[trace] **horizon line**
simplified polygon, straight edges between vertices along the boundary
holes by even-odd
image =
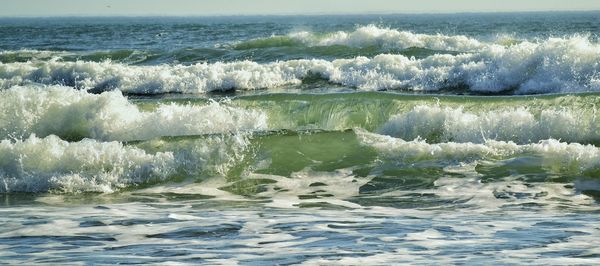
[[[88,14],[68,14],[46,15],[16,15],[4,16],[0,15],[0,18],[84,18],[88,17],[93,18],[102,18],[119,17],[123,18],[160,17],[218,17],[274,17],[297,16],[338,16],[359,15],[363,15],[367,16],[372,15],[443,15],[478,14],[494,14],[527,13],[585,13],[600,12],[600,9],[590,10],[574,9],[572,10],[532,10],[510,11],[506,10],[490,11],[461,11],[439,12],[383,12],[379,11],[367,12],[354,12],[340,13],[318,12],[292,13],[292,12],[262,14],[258,13],[242,14],[160,14]]]

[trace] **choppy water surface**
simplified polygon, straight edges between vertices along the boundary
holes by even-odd
[[[597,120],[597,106],[600,102],[600,24],[597,12],[557,13],[285,17],[0,19],[0,224],[0,257],[5,264],[61,264],[170,263],[220,265],[304,264],[308,265],[473,264],[587,265],[600,263],[600,124]]]

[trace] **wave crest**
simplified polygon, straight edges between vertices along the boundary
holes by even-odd
[[[351,32],[341,31],[326,33],[316,33],[308,31],[298,31],[290,33],[284,36],[273,36],[266,38],[260,38],[236,44],[233,48],[240,49],[267,48],[271,47],[294,46],[302,45],[311,47],[316,46],[332,46],[336,45],[352,47],[375,47],[404,49],[412,47],[424,48],[432,50],[445,51],[473,51],[479,49],[486,44],[475,39],[460,35],[450,36],[439,34],[432,35],[426,34],[420,34],[388,28],[382,28],[375,25],[360,26]]]
[[[593,176],[597,176],[598,169],[600,169],[600,150],[592,145],[584,145],[577,143],[567,143],[554,139],[541,140],[537,143],[533,143],[521,145],[512,142],[488,140],[483,143],[467,143],[451,142],[433,144],[417,139],[410,141],[360,130],[356,130],[359,140],[365,145],[373,148],[385,157],[399,160],[404,163],[425,160],[446,160],[463,163],[478,160],[498,160],[531,155],[541,157],[541,166],[553,172],[558,173],[584,174],[589,172]]]
[[[0,137],[21,139],[32,134],[43,136],[54,134],[66,139],[73,140],[84,138],[91,138],[103,140],[142,140],[165,136],[195,135],[259,130],[267,128],[267,117],[263,112],[232,107],[224,103],[211,102],[203,106],[171,104],[159,104],[154,109],[146,111],[131,103],[118,91],[105,92],[101,94],[92,94],[67,87],[56,86],[44,88],[27,86],[29,87],[16,87],[0,92],[0,108],[5,111],[0,114]]]
[[[434,91],[446,89],[462,89],[473,92],[493,93],[512,92],[519,94],[561,92],[600,91],[600,45],[590,42],[588,38],[580,36],[565,39],[552,38],[540,43],[524,42],[509,46],[491,45],[477,52],[454,55],[448,54],[439,54],[420,59],[410,58],[402,55],[382,54],[372,58],[362,57],[329,61],[320,59],[283,61],[261,64],[249,61],[238,61],[226,63],[198,64],[189,66],[179,65],[133,66],[108,62],[61,62],[55,61],[0,64],[0,88],[29,83],[58,84],[99,91],[117,89],[127,93],[148,94],[175,92],[188,93],[202,93],[213,91],[266,89],[299,84],[304,80],[317,77],[333,83],[365,90],[399,89],[421,91]]]
[[[47,191],[70,192],[85,192],[89,191],[110,192],[128,185],[146,182],[163,180],[170,176],[174,173],[175,158],[171,152],[149,154],[140,149],[124,146],[118,142],[98,142],[94,140],[86,139],[79,142],[71,143],[61,140],[55,136],[49,136],[45,138],[30,136],[27,140],[12,142],[6,140],[0,141],[0,193],[15,192],[43,192]]]
[[[405,139],[425,138],[430,142],[449,142],[447,141],[482,143],[489,140],[513,141],[517,143],[529,143],[552,138],[570,142],[596,142],[600,141],[599,131],[594,110],[585,109],[573,110],[566,108],[553,108],[538,110],[530,110],[524,107],[505,109],[476,113],[466,112],[461,108],[455,108],[426,105],[420,105],[407,112],[393,116],[379,131],[384,134]]]

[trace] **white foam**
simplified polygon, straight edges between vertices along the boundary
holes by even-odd
[[[247,152],[250,145],[249,134],[240,133],[229,135],[223,135],[205,136],[201,138],[196,137],[185,139],[179,139],[174,141],[161,139],[155,139],[137,144],[137,146],[146,150],[153,150],[157,152],[165,150],[173,152],[178,165],[178,169],[184,172],[184,176],[194,177],[202,173],[212,176],[227,176],[230,169],[243,162],[248,153]]]
[[[594,112],[589,108],[578,109],[568,106],[557,108],[529,109],[524,107],[512,108],[505,107],[499,110],[478,112],[467,112],[460,108],[442,107],[438,105],[420,105],[407,112],[393,116],[379,131],[384,134],[407,139],[424,138],[434,142],[445,142],[449,141],[482,143],[488,140],[497,140],[514,141],[518,143],[529,143],[552,138],[570,142],[590,142],[600,140],[599,130]]]
[[[267,175],[251,174],[250,177],[255,178],[268,178],[278,182],[274,184],[280,189],[274,191],[272,186],[266,191],[259,194],[261,196],[266,196],[272,199],[271,203],[266,206],[281,208],[292,208],[308,203],[315,203],[319,204],[324,203],[351,208],[360,208],[360,205],[347,201],[347,199],[358,195],[360,187],[369,181],[369,178],[356,178],[350,169],[339,169],[334,172],[316,172],[306,168],[301,171],[292,173],[290,177]],[[314,196],[307,198],[299,198],[300,195],[305,196]],[[318,183],[322,183],[322,186],[311,186]]]
[[[60,62],[56,61],[15,63],[0,64],[0,85],[5,88],[16,85],[26,84],[31,82],[47,84],[55,84],[73,86],[86,89],[107,90],[116,88],[129,93],[150,94],[171,92],[198,93],[236,89],[250,89],[271,88],[284,85],[301,83],[299,78],[308,75],[309,70],[318,73],[324,72],[326,67],[331,67],[330,62],[317,60],[301,60],[278,63],[263,64],[247,61],[241,61],[228,63],[198,64],[189,66],[179,65],[134,66],[107,61],[101,62]]]
[[[290,38],[310,46],[320,46],[341,45],[353,47],[359,47],[378,46],[390,48],[402,48],[417,47],[435,50],[452,51],[470,51],[478,49],[485,45],[485,44],[475,39],[462,35],[450,36],[439,34],[432,35],[426,34],[420,34],[388,28],[382,28],[374,25],[360,26],[352,32],[339,31],[326,34],[319,34],[307,31],[294,32],[287,35]]]
[[[600,45],[590,42],[586,37],[573,37],[566,39],[555,38],[539,43],[525,42],[508,47],[496,45],[488,46],[475,53],[454,55],[435,55],[422,59],[407,58],[401,55],[379,55],[372,59],[358,58],[344,62],[339,67],[339,75],[330,80],[339,83],[365,89],[380,89],[407,88],[415,90],[437,90],[442,88],[467,86],[471,91],[488,92],[497,92],[513,89],[518,93],[570,92],[585,91],[599,91],[598,80],[600,66],[596,63],[600,58]]]
[[[198,64],[189,66],[179,65],[133,66],[109,62],[61,62],[55,61],[0,64],[0,86],[5,87],[32,82],[48,84],[60,84],[98,90],[115,88],[132,93],[160,93],[169,92],[202,93],[210,91],[235,89],[246,90],[270,88],[301,83],[302,79],[311,75],[317,75],[328,81],[365,90],[388,89],[437,90],[445,88],[467,86],[471,91],[494,92],[516,89],[516,93],[572,92],[585,91],[600,91],[600,44],[592,43],[585,35],[566,38],[552,38],[538,43],[524,42],[510,46],[488,45],[474,52],[456,55],[439,54],[420,59],[411,58],[401,55],[382,54],[373,58],[359,57],[353,59],[323,60],[292,60],[262,64],[248,61],[239,61],[226,63]]]
[[[171,152],[149,154],[138,148],[124,146],[118,142],[98,142],[94,140],[86,139],[79,142],[70,143],[53,136],[42,138],[32,136],[25,140],[13,142],[6,140],[0,141],[0,193],[20,191],[25,192],[40,192],[53,190],[61,192],[83,192],[87,191],[110,192],[128,185],[145,182],[163,180],[174,173],[175,158]]]
[[[0,142],[0,193],[13,192],[56,192],[63,193],[86,192],[113,192],[125,187],[152,182],[159,182],[174,177],[183,177],[193,179],[214,176],[227,176],[229,170],[244,160],[250,143],[245,133],[227,136],[220,135],[172,141],[159,139],[140,143],[135,146],[127,146],[117,141],[103,142],[87,139],[76,142],[67,142],[54,135],[41,138],[32,135],[27,139],[14,141],[4,140]]]
[[[584,145],[577,143],[567,143],[554,139],[542,140],[536,143],[520,145],[510,141],[502,141],[488,140],[480,144],[468,142],[463,143],[453,142],[448,142],[436,144],[431,144],[419,139],[408,141],[398,138],[372,133],[358,129],[355,130],[360,141],[365,145],[375,148],[381,155],[392,158],[397,158],[407,162],[419,160],[442,159],[465,162],[482,159],[505,159],[519,156],[534,155],[542,158],[542,166],[553,172],[581,173],[585,171],[598,169],[600,165],[600,149],[592,145]]]
[[[8,57],[27,58],[31,60],[40,60],[57,59],[64,56],[73,55],[73,53],[62,51],[37,50],[37,49],[22,49],[18,50],[8,50],[0,51],[0,58],[4,57]]]
[[[76,139],[84,137],[105,140],[141,140],[164,136],[194,135],[256,130],[266,128],[267,120],[266,115],[262,112],[231,107],[224,103],[212,102],[202,106],[194,105],[162,104],[150,111],[141,111],[138,106],[131,103],[118,91],[106,92],[98,95],[72,89],[72,88],[56,86],[44,88],[29,86],[25,87],[16,87],[0,92],[0,107],[3,111],[0,115],[0,138],[21,138],[26,137],[33,133],[42,136],[53,134],[66,138]]]

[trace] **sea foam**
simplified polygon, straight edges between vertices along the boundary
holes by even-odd
[[[325,34],[320,34],[308,31],[300,31],[291,33],[287,35],[290,38],[309,46],[322,46],[339,45],[355,47],[362,47],[377,46],[391,48],[398,48],[403,49],[411,47],[416,47],[444,51],[471,51],[479,49],[486,44],[478,40],[462,35],[451,36],[440,34],[421,34],[393,29],[380,27],[373,25],[361,26],[350,32],[341,31]]]
[[[542,157],[542,166],[558,173],[580,174],[591,171],[596,172],[600,166],[600,150],[592,145],[584,145],[577,143],[568,143],[553,139],[548,139],[533,143],[520,145],[510,141],[502,141],[488,140],[482,143],[460,142],[428,143],[422,139],[409,140],[371,133],[357,128],[355,131],[361,143],[378,151],[384,157],[401,160],[403,162],[411,162],[425,160],[440,160],[459,161],[463,163],[476,160],[498,160],[530,155]]]
[[[519,94],[561,92],[600,91],[600,46],[582,35],[568,38],[552,38],[539,42],[523,42],[509,46],[487,45],[477,51],[455,55],[439,54],[420,59],[410,58],[402,55],[382,54],[372,58],[362,57],[329,61],[319,59],[282,61],[263,64],[249,61],[220,62],[211,64],[202,63],[188,66],[184,65],[135,66],[109,62],[62,62],[58,61],[11,63],[0,64],[0,87],[7,88],[11,86],[30,83],[58,84],[99,91],[117,89],[127,93],[146,94],[175,92],[190,93],[203,93],[212,91],[264,89],[299,84],[306,78],[318,77],[329,82],[365,90],[399,89],[429,91],[461,88],[475,92],[495,93],[509,91]]]
[[[63,193],[96,192],[110,193],[128,187],[166,181],[172,178],[180,178],[199,179],[216,176],[229,176],[228,171],[243,161],[250,143],[247,134],[240,133],[232,135],[222,135],[199,137],[192,137],[175,141],[157,139],[141,142],[135,145],[128,145],[115,141],[105,142],[89,139],[73,142],[65,141],[54,135],[42,138],[32,135],[23,140],[1,140],[0,145],[0,193],[23,192],[50,192]]]
[[[464,111],[463,108],[442,107],[438,105],[419,105],[407,112],[398,114],[394,116],[380,128],[379,133],[405,139],[423,138],[431,142],[464,142],[483,143],[488,140],[513,141],[520,144],[524,144],[552,138],[570,142],[596,142],[600,140],[599,130],[594,109],[581,109],[565,107],[531,108],[521,107],[482,111],[482,112]]]
[[[285,35],[277,35],[264,38],[258,38],[234,44],[234,48],[239,49],[267,48],[271,47],[294,46],[302,45],[311,47],[334,46],[343,46],[360,48],[367,47],[375,47],[404,49],[414,47],[442,51],[473,51],[483,47],[487,44],[476,39],[461,35],[450,36],[441,34],[421,34],[394,29],[379,27],[375,25],[359,26],[354,31],[340,31],[325,33],[320,33],[308,31],[295,31]]]
[[[64,141],[55,136],[40,138],[32,136],[24,140],[13,142],[6,140],[0,141],[0,193],[15,192],[44,192],[48,191],[67,192],[86,192],[90,191],[105,192],[110,192],[128,185],[139,183],[164,180],[174,173],[175,158],[172,152],[161,152],[154,154],[149,154],[138,148],[124,146],[118,142],[100,142],[88,139],[72,143]]]
[[[58,86],[44,87],[27,86],[25,87],[15,87],[0,92],[0,137],[21,139],[33,134],[40,136],[57,135],[64,139],[77,140],[83,138],[92,138],[102,140],[142,140],[165,136],[197,135],[258,130],[267,128],[267,117],[263,112],[232,107],[224,103],[211,102],[205,105],[159,104],[154,110],[144,111],[132,103],[118,91],[105,92],[101,94],[92,94],[67,87]]]

